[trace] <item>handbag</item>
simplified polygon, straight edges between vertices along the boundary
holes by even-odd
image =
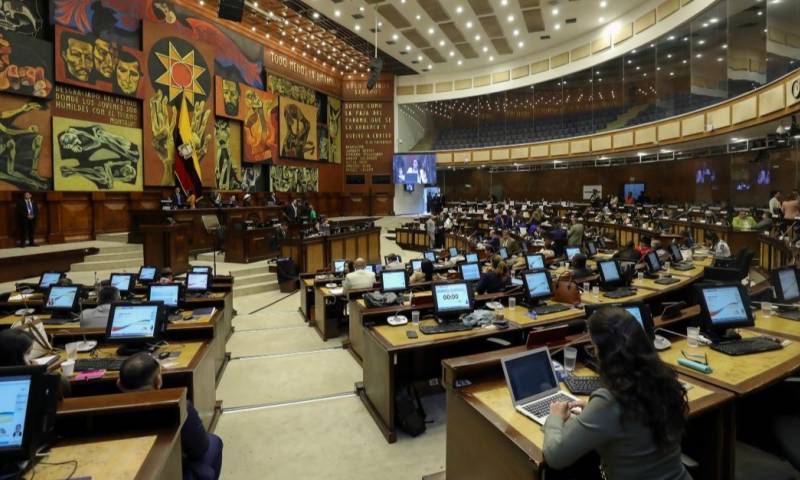
[[[33,342],[31,350],[31,358],[39,358],[43,356],[52,354],[54,350],[50,341],[46,333],[43,321],[33,316],[24,316],[19,320],[15,321],[11,328],[17,328],[27,332],[31,335]]]
[[[570,272],[563,272],[553,281],[553,292],[552,299],[557,302],[572,305],[576,305],[581,303],[581,294],[578,284],[574,281]]]

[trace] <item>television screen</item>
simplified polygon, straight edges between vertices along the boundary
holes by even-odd
[[[630,192],[635,200],[639,198],[645,190],[645,183],[624,183],[624,189],[623,193],[625,198],[629,197],[628,196]]]
[[[419,184],[423,185],[430,184],[436,184],[436,158],[434,154],[399,154],[393,156],[393,183],[409,185]]]

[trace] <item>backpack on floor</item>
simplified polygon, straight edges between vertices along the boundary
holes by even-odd
[[[425,419],[425,413],[417,393],[413,386],[400,387],[395,398],[395,411],[396,421],[400,429],[414,438],[425,432],[426,428]]]

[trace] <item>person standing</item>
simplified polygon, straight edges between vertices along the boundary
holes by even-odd
[[[781,193],[778,189],[771,192],[769,203],[768,205],[770,214],[778,214],[781,210]]]
[[[567,246],[581,246],[583,239],[585,229],[583,225],[574,215],[570,218],[571,224],[567,233]]]
[[[34,239],[35,233],[35,226],[38,215],[38,207],[30,192],[24,192],[24,198],[17,204],[17,213],[19,221],[21,236],[21,247],[25,247],[27,241],[30,246],[36,246]]]
[[[176,186],[173,193],[170,198],[172,205],[173,209],[182,208],[186,208],[186,199],[180,187]]]
[[[436,216],[432,214],[427,220],[425,224],[425,227],[428,239],[428,245],[430,249],[433,249],[435,245],[436,225]]]

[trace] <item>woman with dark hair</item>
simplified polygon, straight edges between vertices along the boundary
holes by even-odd
[[[33,338],[29,333],[19,329],[7,329],[0,332],[0,367],[21,366],[30,364],[28,357],[33,345]]]
[[[616,480],[681,480],[692,479],[681,463],[681,441],[688,413],[686,393],[672,369],[660,360],[643,329],[630,313],[615,307],[606,307],[597,311],[588,320],[590,338],[595,348],[599,366],[599,374],[604,386],[593,393],[588,402],[556,402],[551,405],[550,414],[544,426],[545,433],[543,453],[547,464],[556,469],[565,468],[593,450],[599,454],[604,478]],[[579,415],[572,416],[569,411],[577,406],[583,409]]]
[[[476,288],[476,293],[480,294],[487,293],[494,293],[501,292],[510,282],[510,270],[507,264],[502,260],[491,270],[482,274]]]

